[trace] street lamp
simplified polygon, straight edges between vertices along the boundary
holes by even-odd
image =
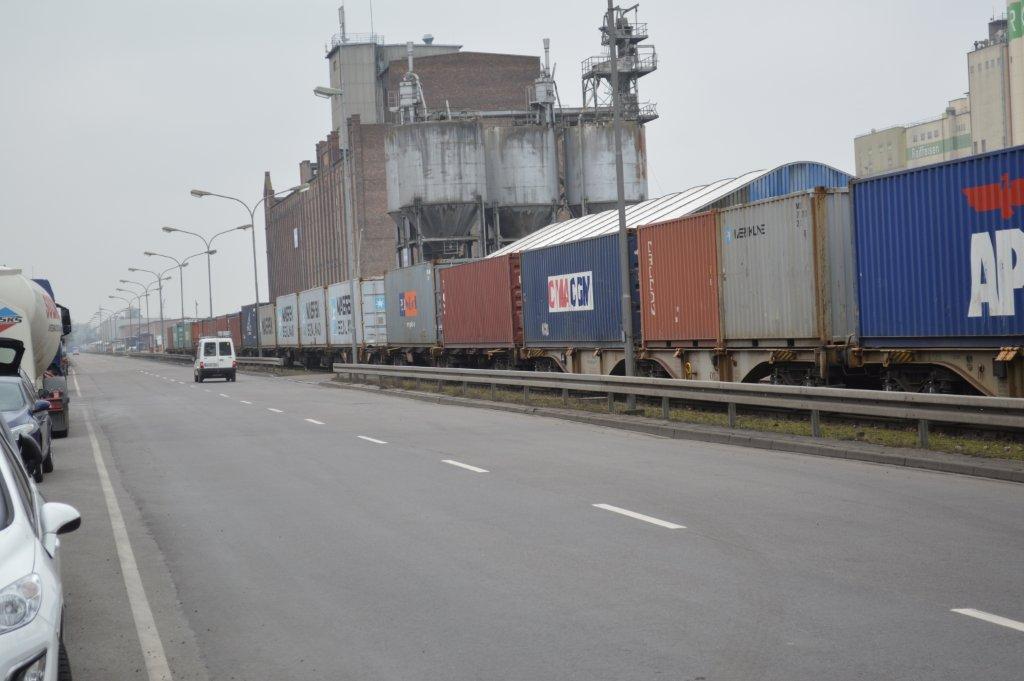
[[[146,303],[146,307],[147,329],[150,323],[151,317],[149,307],[149,297],[152,287],[156,285],[155,282],[147,286],[134,280],[120,279],[118,283],[129,285],[137,286],[143,291],[139,295],[145,297]],[[152,341],[147,345],[147,349],[152,350]]]
[[[292,192],[306,192],[309,188],[308,183],[303,183],[293,187],[266,195],[251,207],[239,198],[198,189],[189,190],[192,197],[201,198],[208,196],[212,196],[227,199],[239,203],[246,211],[251,219],[249,225],[253,226],[252,233],[252,246],[254,273],[254,284],[257,321],[259,317],[259,295],[255,229],[255,210],[270,197],[275,197],[281,194]],[[257,332],[257,356],[261,356],[261,336]],[[268,299],[269,297],[269,285],[268,287]]]
[[[138,313],[140,318],[137,327],[138,344],[141,346],[141,294],[129,289],[118,287],[116,291],[128,294],[130,297],[134,297],[137,305]]]
[[[349,149],[342,148],[342,186],[343,214],[347,272],[347,277],[349,284],[353,319],[351,345],[352,363],[358,363],[358,345],[356,335],[356,330],[358,322],[355,318],[356,280],[359,274],[356,272],[355,253],[354,218],[351,206],[350,187],[351,172]],[[323,86],[316,86],[312,92],[318,97],[328,99],[335,97],[340,97],[344,94],[341,89]],[[338,220],[338,248],[341,249],[342,235],[342,220]],[[345,122],[344,100],[339,100],[341,107],[340,119]]]
[[[211,257],[217,250],[211,250],[213,241],[219,236],[235,231],[241,231],[253,229],[253,225],[249,223],[214,234],[209,239],[197,233],[182,229],[169,226],[163,226],[162,229],[165,233],[171,233],[178,232],[194,236],[202,240],[206,248],[208,268],[209,317],[213,319],[212,298],[212,272]]]
[[[132,320],[131,305],[130,300],[121,296],[113,295],[109,295],[108,298],[111,299],[117,299],[121,300],[125,302],[127,306],[129,320],[129,339],[131,338],[132,328]],[[126,338],[126,344],[125,351],[127,355],[128,349],[128,342]]]
[[[168,255],[151,251],[145,251],[144,255],[150,257],[160,257],[168,259],[176,263],[176,266],[179,271],[179,280],[181,315],[183,321],[185,317],[184,308],[183,277],[183,268],[188,265],[188,260],[192,258],[205,253],[205,252],[194,254],[182,260],[173,257]]]
[[[165,340],[163,337],[164,331],[164,317],[162,304],[163,302],[162,287],[162,283],[165,279],[166,274],[174,268],[169,268],[160,273],[142,268],[129,267],[128,271],[133,273],[138,272],[143,272],[154,276],[158,289],[159,308],[161,327],[161,344],[165,349]],[[181,320],[184,321],[184,315]],[[167,280],[171,277],[166,277]]]

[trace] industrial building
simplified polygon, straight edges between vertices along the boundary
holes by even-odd
[[[605,53],[581,61],[582,107],[563,107],[548,61],[546,39],[544,57],[462,51],[458,44],[437,44],[429,34],[418,43],[390,44],[378,36],[349,34],[340,9],[340,32],[326,45],[333,131],[317,145],[315,160],[300,162],[299,179],[309,190],[276,198],[269,173],[265,178],[268,266],[271,298],[344,279],[380,275],[387,270],[426,261],[480,257],[557,220],[607,210],[616,200],[608,30],[600,30]],[[637,82],[657,69],[657,55],[634,8],[615,13],[626,199],[630,204],[648,200],[644,125],[658,117],[655,107],[639,98]]]
[[[859,176],[869,176],[905,168],[912,168],[1005,148],[1024,143],[1024,43],[1020,0],[1013,0],[1007,4],[1006,16],[991,19],[988,25],[988,38],[975,42],[972,50],[967,53],[969,94],[950,101],[941,115],[920,122],[874,130],[854,140],[856,170]]]

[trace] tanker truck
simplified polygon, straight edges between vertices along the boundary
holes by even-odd
[[[23,275],[20,269],[0,267],[0,336],[20,340],[25,346],[21,367],[35,385],[40,397],[50,403],[50,412],[54,436],[62,437],[67,435],[69,423],[69,395],[61,350],[62,337],[71,331],[70,312],[55,303],[52,296],[41,286]]]

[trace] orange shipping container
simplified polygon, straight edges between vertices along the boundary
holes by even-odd
[[[638,257],[639,261],[643,339],[649,347],[669,347],[683,343],[712,343],[720,338],[717,213],[710,212],[643,226],[638,230]]]
[[[522,307],[519,253],[470,262],[441,270],[442,312],[442,326],[443,342],[446,347],[473,346],[514,347],[522,344]]]

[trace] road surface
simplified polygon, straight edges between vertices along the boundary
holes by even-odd
[[[85,516],[81,531],[63,539],[68,644],[76,679],[181,679],[438,680],[675,680],[1021,679],[1024,652],[1024,485],[864,463],[661,438],[532,416],[424,403],[392,396],[318,386],[324,376],[289,378],[241,374],[237,382],[192,383],[190,367],[104,356],[78,356],[72,437],[54,443],[58,470],[42,484],[48,498],[76,504]]]

